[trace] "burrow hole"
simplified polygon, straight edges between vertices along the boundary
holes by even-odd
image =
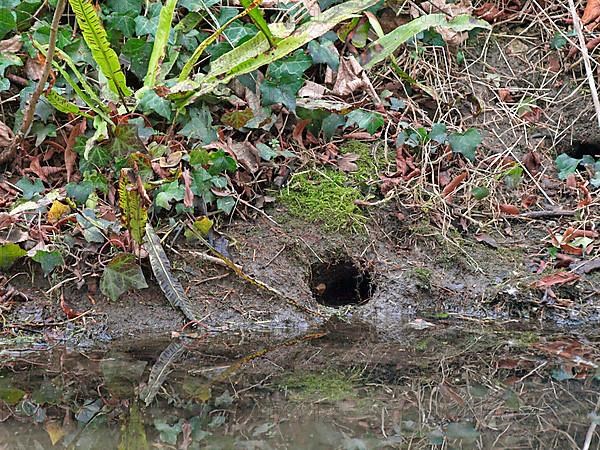
[[[600,142],[574,142],[571,148],[567,152],[568,155],[579,160],[585,156],[600,157]]]
[[[374,290],[371,274],[366,270],[361,269],[353,260],[347,257],[335,259],[324,263],[318,263],[311,266],[310,284],[313,295],[316,301],[323,305],[336,308],[346,305],[357,305],[365,303],[370,299]]]

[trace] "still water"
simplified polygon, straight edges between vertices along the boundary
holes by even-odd
[[[410,448],[479,449],[600,449],[600,438],[594,426],[599,420],[598,338],[591,333],[548,331],[502,324],[461,323],[450,321],[416,321],[398,326],[393,339],[363,324],[335,323],[307,334],[210,333],[181,336],[155,336],[112,343],[104,349],[64,345],[19,345],[14,339],[0,344],[0,449],[215,449],[406,449]]]

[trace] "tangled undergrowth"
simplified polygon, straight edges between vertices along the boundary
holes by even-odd
[[[188,225],[219,255],[228,259],[227,241],[216,232],[221,217],[237,214],[246,219],[269,212],[263,208],[276,198],[301,217],[319,222],[329,230],[362,230],[368,223],[369,211],[383,204],[393,210],[402,226],[427,219],[450,241],[450,230],[486,237],[493,231],[511,239],[512,224],[552,219],[539,250],[539,273],[548,267],[559,270],[539,279],[541,289],[572,282],[598,266],[598,196],[600,161],[589,126],[594,110],[588,107],[584,58],[579,58],[569,8],[560,2],[459,2],[429,1],[403,5],[374,1],[264,3],[243,1],[237,6],[190,0],[105,2],[98,6],[84,0],[57,1],[55,7],[40,1],[7,0],[0,7],[0,102],[0,160],[5,168],[0,180],[0,268],[5,271],[26,260],[40,265],[57,295],[67,285],[117,298],[126,290],[147,285],[141,267],[148,251],[147,227],[160,229],[170,243]],[[596,47],[589,44],[594,65]]]

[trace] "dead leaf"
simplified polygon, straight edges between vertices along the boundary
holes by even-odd
[[[515,101],[514,100],[511,93],[509,89],[505,88],[502,88],[498,90],[498,95],[500,100],[505,103],[512,103]]]
[[[299,97],[319,99],[323,97],[326,91],[326,87],[317,83],[307,80],[303,86],[298,93]]]
[[[254,145],[247,141],[243,142],[235,142],[228,145],[228,150],[242,166],[252,174],[253,174],[260,168],[260,158],[258,149]]]
[[[460,15],[466,14],[470,15],[473,9],[469,0],[460,0],[454,3],[446,3],[446,0],[429,0],[418,5],[418,9],[416,6],[411,7],[411,15],[415,18],[421,16],[423,11],[427,14],[444,13],[451,19]],[[458,32],[446,27],[435,27],[436,31],[440,34],[446,43],[453,46],[458,46],[468,39],[468,32]]]
[[[354,153],[349,153],[338,157],[337,164],[339,169],[345,172],[354,172],[358,171],[359,167],[355,162],[359,159],[359,155]]]
[[[7,213],[3,212],[4,213],[0,213],[0,230],[9,227],[14,223],[17,221],[14,217]]]
[[[66,432],[62,426],[57,422],[53,421],[49,421],[43,426],[47,433],[53,446],[55,445],[65,436]]]
[[[484,243],[493,248],[498,248],[498,245],[496,240],[492,237],[487,234],[483,233],[475,235],[475,239],[479,242]]]
[[[50,224],[54,224],[56,223],[71,211],[70,207],[57,200],[55,200],[52,205],[47,214],[47,219]]]
[[[520,212],[519,208],[513,205],[509,204],[500,204],[499,206],[499,210],[503,213],[507,215],[518,215],[521,213]]]
[[[0,147],[7,147],[11,144],[14,137],[14,135],[11,129],[5,124],[1,121],[0,122]]]
[[[43,65],[37,60],[32,58],[27,58],[25,65],[25,72],[28,78],[28,79],[38,81],[42,76],[44,69]]]
[[[582,21],[585,26],[593,22],[597,22],[600,17],[600,0],[588,0],[582,17]],[[590,26],[585,28],[591,31],[598,25],[595,23]]]
[[[193,207],[193,203],[194,195],[191,190],[191,186],[192,182],[190,173],[189,169],[185,168],[182,173],[182,179],[183,177],[185,191],[184,192],[184,205],[187,209]]]
[[[584,263],[584,264],[580,265],[575,268],[575,272],[579,274],[587,274],[591,272],[596,270],[600,270],[600,258],[596,258],[596,259],[591,260]]]
[[[468,177],[468,173],[465,171],[458,175],[448,183],[442,192],[442,197],[446,199],[451,196],[454,192]]]
[[[353,56],[341,58],[336,80],[332,90],[334,95],[346,96],[351,94],[360,89],[365,88],[365,82],[362,76],[363,69]]]
[[[560,286],[569,283],[575,282],[580,279],[580,275],[575,273],[565,272],[557,272],[559,273],[552,274],[542,278],[534,283],[533,286],[537,288],[544,289],[554,286]]]
[[[21,40],[21,35],[16,35],[8,39],[0,41],[0,53],[4,54],[15,53],[21,50],[23,44]]]
[[[167,158],[163,157],[159,158],[159,164],[161,168],[174,168],[178,166],[183,156],[183,151],[175,151],[171,153],[166,157]]]
[[[82,119],[80,123],[74,126],[71,131],[67,140],[64,152],[64,156],[67,179],[67,182],[70,182],[74,169],[77,158],[77,153],[73,151],[76,142],[76,138],[85,132],[87,124],[86,119]]]

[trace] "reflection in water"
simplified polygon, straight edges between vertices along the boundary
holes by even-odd
[[[374,330],[357,324],[329,324],[325,331],[287,339],[240,335],[185,337],[170,342],[159,338],[113,345],[110,351],[75,352],[62,348],[31,352],[0,346],[0,449],[41,449],[50,448],[109,449],[179,448],[184,449],[327,449],[428,448],[438,445],[448,448],[583,448],[589,430],[589,448],[598,448],[600,439],[591,425],[597,418],[598,389],[595,338],[582,339],[524,331],[491,329],[445,324],[428,327],[404,326],[401,341],[381,341]]]

